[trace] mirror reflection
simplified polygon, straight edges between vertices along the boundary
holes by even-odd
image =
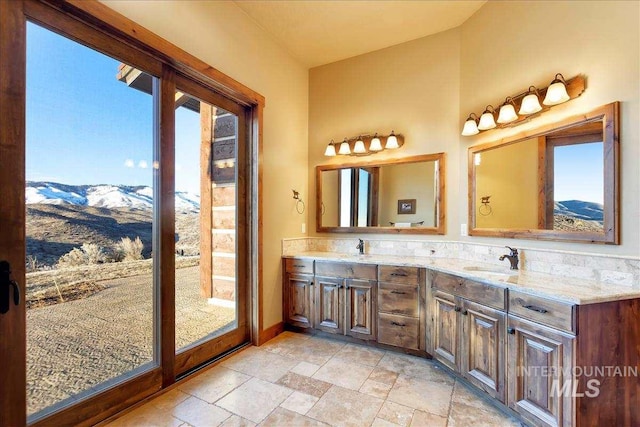
[[[510,142],[470,148],[471,190],[470,222],[472,226],[472,235],[500,235],[506,237],[523,237],[563,239],[613,243],[616,235],[614,219],[617,189],[614,177],[617,162],[614,147],[615,133],[613,116],[615,109],[610,106],[604,106],[603,111],[608,107],[609,114],[602,114],[530,137]]]
[[[369,228],[381,233],[385,228],[397,232],[411,233],[438,232],[440,227],[439,210],[440,190],[443,154],[418,156],[407,159],[376,163],[318,166],[317,192],[319,196],[318,231],[367,231]]]

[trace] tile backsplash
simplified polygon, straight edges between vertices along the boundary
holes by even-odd
[[[545,273],[561,277],[569,277],[640,288],[640,257],[625,257],[597,254],[519,247],[520,257],[520,268],[526,271]],[[464,242],[409,240],[386,240],[366,239],[365,252],[370,254],[421,257],[448,257],[503,266],[506,261],[500,262],[497,257],[507,252],[503,245],[490,245]],[[288,255],[310,251],[352,254],[356,253],[357,238],[304,238],[282,239],[282,255]]]

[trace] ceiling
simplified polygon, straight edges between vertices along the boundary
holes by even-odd
[[[326,1],[310,0],[269,1],[235,0],[236,5],[246,12],[257,24],[269,33],[296,58],[309,67],[313,67],[337,61],[433,34],[459,26],[478,10],[487,1],[450,1],[417,0],[412,1],[394,0],[395,1],[333,0]]]

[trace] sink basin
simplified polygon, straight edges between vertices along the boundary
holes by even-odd
[[[464,267],[464,270],[474,272],[486,273],[488,274],[506,276],[511,276],[518,275],[517,270],[507,270],[496,268],[487,267],[473,266]]]

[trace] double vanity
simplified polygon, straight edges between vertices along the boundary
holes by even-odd
[[[292,329],[328,333],[365,343],[434,359],[471,384],[518,413],[526,423],[539,426],[638,425],[640,397],[640,324],[640,292],[633,289],[510,269],[505,260],[505,267],[475,263],[463,260],[428,257],[397,257],[385,255],[348,255],[324,252],[304,252],[283,258],[284,284],[284,320]]]

